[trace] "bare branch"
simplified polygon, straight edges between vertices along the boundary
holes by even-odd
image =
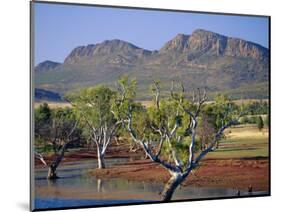
[[[179,126],[179,122],[178,124],[177,120],[173,128],[170,133],[169,137],[173,137],[175,134]]]
[[[162,131],[159,127],[158,129],[154,126],[152,125],[154,124],[150,124],[150,128],[157,133],[159,133],[160,136],[162,136]]]
[[[121,121],[119,121],[115,123],[113,127],[109,133],[109,136],[108,134],[107,139],[105,143],[102,148],[102,154],[104,154],[108,146],[116,132],[119,127],[123,122]]]
[[[162,149],[164,141],[164,137],[162,136],[160,140],[159,147],[158,145],[158,150],[155,156],[157,158],[160,156]]]
[[[175,164],[176,164],[177,167],[180,167],[181,166],[181,162],[180,164],[178,157],[177,156],[177,154],[174,148],[173,147],[170,139],[168,135],[167,137],[167,140],[169,145],[170,151],[171,149],[173,159]]]
[[[75,131],[75,130],[77,127],[79,120],[76,120],[74,125],[71,130],[68,134],[67,137],[69,141],[70,139],[70,138]]]
[[[195,117],[197,117],[199,114],[201,110],[202,105],[206,102],[207,98],[206,90],[205,87],[203,93],[201,96],[201,92],[199,88],[198,89],[198,96],[197,109],[195,113]]]
[[[42,154],[35,152],[35,157],[41,161],[45,166],[49,166],[48,165],[43,156],[42,155]]]
[[[195,101],[195,92],[196,91],[192,90],[192,102],[194,105]]]

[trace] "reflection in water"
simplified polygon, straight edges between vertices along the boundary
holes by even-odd
[[[97,192],[103,192],[103,183],[102,179],[97,179]]]
[[[104,180],[95,178],[95,177],[89,174],[89,171],[95,167],[95,161],[92,160],[73,162],[65,164],[58,169],[59,179],[52,181],[46,179],[47,169],[35,169],[35,195],[36,197],[35,204],[37,208],[56,207],[67,207],[83,205],[112,204],[145,201],[160,201],[160,193],[162,190],[164,185],[161,183],[143,182],[129,181],[125,179],[114,178]],[[222,197],[237,196],[237,191],[232,189],[212,188],[201,188],[189,186],[185,187],[181,186],[176,191],[173,197],[174,200],[181,199],[194,199],[199,198]],[[107,166],[111,166],[116,164],[124,162],[129,159],[107,159]],[[248,193],[241,191],[239,196],[248,195]]]

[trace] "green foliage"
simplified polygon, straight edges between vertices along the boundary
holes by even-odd
[[[134,99],[136,94],[136,85],[137,83],[135,79],[130,80],[128,76],[126,75],[121,77],[120,77],[118,81],[117,80],[118,91],[115,97],[116,97],[114,101],[112,103],[112,108],[111,108],[114,114],[115,119],[120,120],[126,118],[127,114],[130,109],[129,107],[133,107],[131,109],[135,111],[137,111],[141,110],[141,105],[139,104],[134,103]]]
[[[50,143],[46,142],[46,140],[44,138],[40,137],[36,136],[38,137],[35,137],[35,143],[36,151],[39,152],[44,153],[48,153],[53,152],[54,148],[53,150],[53,145]]]
[[[113,102],[115,96],[115,92],[108,88],[104,86],[99,86],[95,87],[91,87],[79,90],[79,92],[69,94],[65,97],[71,101],[74,106],[74,111],[78,119],[85,120],[85,119],[93,125],[98,127],[103,125],[106,123],[110,124],[114,122],[113,115],[111,112],[111,106]]]
[[[58,151],[63,142],[65,142],[70,139],[76,142],[77,146],[80,141],[80,137],[81,131],[79,128],[75,128],[73,132],[70,137],[68,135],[72,130],[74,126],[77,119],[74,113],[73,114],[73,109],[67,107],[65,108],[50,109],[47,103],[44,103],[38,107],[40,108],[35,109],[35,145],[38,150],[42,152],[49,152],[52,150],[56,153]]]
[[[265,117],[254,115],[247,115],[243,117],[238,121],[242,124],[257,124],[264,123],[262,124],[268,126],[269,122],[269,115],[263,116]]]
[[[60,139],[65,141],[68,139],[70,139],[74,141],[80,142],[81,130],[80,128],[76,127],[70,137],[68,137],[73,128],[74,127],[77,120],[77,118],[72,108],[67,107],[65,108],[61,108],[53,109],[52,114],[52,129],[56,131],[56,136]],[[76,142],[71,142],[74,143]]]
[[[215,98],[215,101],[209,104],[205,105],[204,109],[203,107],[203,112],[207,118],[211,125],[213,125],[215,128],[217,130],[227,123],[240,113],[241,109],[237,105],[230,101],[230,100],[226,95],[222,94],[217,94]]]
[[[183,163],[187,163],[187,161],[189,156],[188,151],[190,144],[191,140],[190,138],[186,138],[179,142],[173,141],[171,142],[172,146],[176,151],[177,154],[179,158]],[[167,142],[165,142],[163,146],[162,155],[166,158],[167,158],[170,163],[173,163],[171,148]],[[198,149],[197,146],[196,149]]]
[[[132,126],[136,135],[139,139],[147,141],[150,145],[154,146],[155,150],[159,145],[163,135],[163,133],[158,132],[164,129],[171,132],[176,125],[178,126],[175,132],[175,136],[170,137],[168,141],[166,137],[165,139],[161,153],[161,155],[167,159],[171,158],[171,153],[172,149],[175,150],[177,155],[182,162],[186,163],[188,156],[188,151],[191,140],[190,136],[186,136],[186,131],[190,123],[190,117],[183,109],[179,104],[180,103],[176,100],[180,98],[183,103],[184,107],[188,108],[191,110],[195,110],[196,106],[187,101],[182,93],[174,93],[174,98],[162,98],[158,101],[157,97],[160,97],[157,89],[161,89],[157,81],[152,87],[152,92],[154,96],[154,104],[149,107],[144,107],[137,103],[133,101],[133,95],[123,96],[123,106],[115,107],[120,109],[122,108],[121,112],[123,112],[125,117],[131,109],[133,111],[132,116],[133,121]],[[130,84],[126,79],[125,81],[126,83],[121,82],[122,91],[127,90]],[[198,145],[194,148],[198,149]],[[121,93],[121,97],[123,92],[118,92]]]
[[[48,105],[47,103],[44,103],[40,105],[39,108],[35,109],[35,119],[36,123],[41,122],[46,122],[50,121],[51,115],[51,110]]]
[[[242,124],[244,124],[248,123],[248,119],[245,115],[244,117],[240,118],[239,122]]]
[[[110,129],[117,123],[122,125],[114,135],[127,135],[132,132],[125,129],[129,124],[128,117],[132,116],[132,127],[137,138],[141,141],[145,141],[149,147],[151,147],[154,154],[157,150],[161,140],[164,140],[161,156],[168,160],[172,158],[175,151],[182,163],[187,164],[187,160],[189,156],[189,149],[192,139],[191,132],[195,132],[198,134],[193,134],[195,138],[195,153],[205,148],[213,141],[217,131],[232,120],[238,116],[245,107],[250,108],[253,106],[245,105],[239,106],[235,104],[224,94],[216,94],[214,102],[203,105],[198,113],[198,104],[192,101],[188,101],[183,88],[181,92],[173,92],[170,97],[166,97],[158,92],[160,82],[156,82],[152,88],[152,92],[154,96],[154,104],[149,107],[144,107],[141,103],[135,102],[137,81],[126,76],[122,76],[118,81],[118,93],[103,85],[81,89],[77,92],[66,95],[66,99],[70,101],[73,107],[71,108],[60,108],[51,110],[46,103],[42,105],[35,111],[35,117],[37,129],[36,134],[36,144],[41,147],[43,151],[48,151],[52,148],[56,149],[55,143],[50,143],[56,136],[61,140],[66,140],[69,131],[76,121],[80,121],[73,138],[80,140],[80,136],[87,141],[93,140],[93,133],[98,129]],[[252,121],[256,124],[256,118],[252,117],[245,117],[239,121],[245,123]],[[192,122],[193,116],[196,116],[196,121]],[[100,134],[107,130],[97,132]],[[191,115],[187,110],[196,115]],[[261,121],[263,126],[263,121],[260,116]],[[193,124],[194,128],[189,127]]]
[[[176,101],[170,98],[165,98],[167,99],[162,99],[159,104],[159,110],[155,104],[147,109],[148,119],[149,123],[153,126],[157,126],[158,128],[162,126],[166,127],[171,131],[175,124],[177,123],[179,126],[177,131],[177,135],[182,135],[185,133],[186,127],[189,123],[190,117],[181,109]],[[190,103],[186,102],[186,106]]]
[[[111,131],[118,119],[117,111],[115,107],[118,99],[117,93],[105,86],[98,86],[81,89],[80,91],[66,95],[66,99],[70,101],[73,106],[74,113],[79,121],[79,126],[82,130],[82,136],[86,141],[91,143],[93,140],[93,130],[99,134],[106,132],[106,136],[113,136],[115,135],[110,135]],[[107,140],[107,137],[103,138]]]
[[[48,134],[50,133],[51,115],[51,110],[49,107],[47,103],[44,103],[40,105],[39,108],[35,109],[34,116],[35,124],[35,137],[44,137]]]
[[[255,115],[268,114],[269,108],[268,102],[266,101],[253,101],[255,102],[245,103],[242,105],[247,115]]]
[[[232,102],[230,100],[225,94],[217,94],[215,97],[215,101],[211,103],[204,106],[203,109],[201,116],[201,119],[198,131],[199,140],[201,144],[201,148],[202,150],[206,148],[214,139],[216,132],[231,121],[236,119],[240,114],[244,113],[244,108],[239,106]],[[217,148],[220,141],[220,140],[224,138],[224,133],[217,142]],[[243,118],[242,122],[245,122],[245,118]]]
[[[144,107],[134,102],[135,92],[135,82],[130,82],[127,77],[119,81],[120,89],[118,93],[118,98],[122,104],[117,102],[114,106],[114,111],[118,111],[117,116],[119,118],[124,116],[125,120],[132,110],[132,127],[134,131],[133,133],[138,139],[146,142],[155,151],[159,148],[159,144],[163,138],[163,133],[165,136],[161,156],[168,160],[174,161],[174,154],[185,165],[189,156],[189,147],[192,141],[190,128],[191,120],[190,113],[186,112],[187,110],[194,114],[195,114],[198,108],[198,104],[188,101],[185,95],[183,87],[180,92],[173,92],[169,98],[160,95],[160,87],[159,82],[154,82],[151,88],[154,98],[153,105],[148,107]],[[197,118],[199,123],[195,140],[195,152],[202,150],[208,146],[214,139],[216,131],[239,115],[242,109],[229,100],[227,96],[222,94],[217,94],[214,102],[207,104],[202,108],[201,113]],[[171,136],[172,129],[175,129],[174,134]],[[126,95],[129,90],[133,92]],[[132,87],[134,89],[128,89]]]

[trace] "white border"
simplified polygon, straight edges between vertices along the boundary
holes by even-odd
[[[1,96],[0,119],[1,144],[0,145],[1,168],[0,181],[1,202],[0,207],[1,211],[27,211],[29,199],[29,82],[29,2],[25,0],[7,0],[1,2],[1,10],[0,14],[1,28],[1,48],[0,52],[1,56],[1,69],[0,86]],[[230,212],[235,211],[260,211],[264,212],[276,208],[280,208],[280,191],[281,185],[280,162],[280,154],[281,144],[279,132],[280,112],[280,78],[281,69],[280,65],[281,29],[280,25],[281,15],[277,0],[165,0],[140,0],[136,1],[128,0],[66,0],[70,2],[142,7],[176,9],[251,14],[270,15],[272,24],[271,50],[272,54],[271,61],[272,93],[272,197],[228,200],[220,200],[193,202],[152,205],[128,206],[109,208],[81,209],[76,211],[108,211],[125,212],[151,210],[172,211],[226,211]]]

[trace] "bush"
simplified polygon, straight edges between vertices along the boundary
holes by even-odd
[[[239,120],[240,124],[247,124],[249,120],[248,121],[248,117],[244,116],[246,117],[243,117]]]
[[[249,117],[245,116],[241,118],[240,121],[241,124],[256,124],[257,122],[257,117],[255,116],[251,116]]]

